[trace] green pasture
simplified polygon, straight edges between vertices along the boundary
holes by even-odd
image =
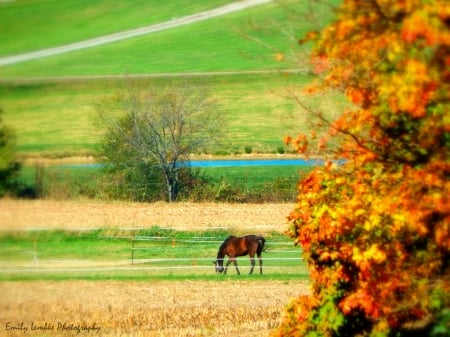
[[[158,0],[147,1],[143,0],[132,1],[120,0],[114,1],[92,0],[76,0],[54,1],[29,0],[27,1],[10,1],[0,2],[0,46],[1,44],[0,56],[12,55],[77,42],[83,40],[149,25],[188,15],[218,7],[230,2],[229,0],[208,0],[192,2],[187,5],[185,1],[181,0],[162,1]]]
[[[49,280],[72,279],[150,279],[173,280],[187,279],[198,280],[215,280],[247,278],[250,262],[248,257],[237,258],[242,275],[238,276],[232,265],[226,276],[216,274],[212,263],[215,259],[221,242],[231,233],[236,234],[232,229],[213,229],[200,232],[185,232],[155,227],[147,229],[126,230],[122,229],[101,229],[86,231],[65,231],[59,230],[47,231],[5,232],[0,234],[0,280],[33,280],[42,279]],[[279,233],[266,234],[266,250],[263,255],[264,274],[255,273],[252,277],[259,279],[289,280],[308,277],[306,266],[301,258],[301,251],[297,248],[283,235]]]
[[[249,189],[263,189],[266,183],[279,179],[283,179],[292,184],[294,188],[301,175],[308,173],[312,168],[308,166],[257,166],[248,167],[242,166],[244,167],[220,167],[202,168],[201,173],[209,177],[211,182],[216,183],[225,180],[235,185],[248,186]]]
[[[5,79],[36,77],[109,75],[230,71],[267,70],[306,67],[307,50],[302,50],[296,42],[298,37],[312,29],[316,29],[329,21],[332,15],[329,7],[319,4],[312,11],[308,4],[290,0],[288,1],[274,2],[249,8],[245,10],[195,23],[82,50],[0,67],[0,78]],[[140,27],[145,19],[138,19],[133,23],[138,6],[123,5],[122,28],[117,27],[115,19],[121,9],[113,10],[99,20],[90,19],[89,10],[99,17],[105,9],[99,4],[92,7],[85,5],[79,8],[80,20],[72,19],[60,24],[62,34],[55,34],[51,26],[47,27],[48,32],[39,37],[31,27],[24,28],[23,41],[38,40],[33,47],[21,47],[22,51],[28,49],[33,50],[64,42],[52,41],[54,35],[68,36],[67,41],[81,41],[90,36],[101,36],[107,30],[117,31],[125,28],[126,24]],[[152,9],[142,8],[143,14],[147,10],[151,13],[149,21],[162,22],[172,13],[171,7],[187,8],[183,11],[192,13],[200,11],[201,7],[213,9],[226,1],[209,1],[202,6],[198,5],[181,6],[178,1],[167,6],[160,4]],[[13,49],[16,41],[6,37],[6,50]],[[60,13],[53,14],[58,20],[68,14],[59,9]],[[282,53],[285,57],[281,62],[276,59],[276,53]],[[34,18],[38,14],[28,14]],[[44,11],[39,7],[36,12]],[[74,7],[79,6],[71,1]],[[85,28],[77,29],[78,25]],[[40,39],[42,47],[38,46]],[[97,22],[100,28],[95,27]]]
[[[304,102],[315,109],[320,109],[326,114],[334,114],[338,111],[340,98],[335,94],[329,94],[318,97],[307,96],[301,91],[312,79],[309,75],[276,73],[278,74],[206,76],[173,79],[163,78],[82,81],[12,85],[0,85],[0,105],[4,111],[3,116],[5,122],[16,130],[18,152],[25,155],[66,156],[81,154],[93,154],[101,136],[96,117],[95,104],[105,97],[111,97],[125,89],[129,81],[138,82],[145,91],[146,87],[163,87],[173,82],[184,81],[208,90],[224,117],[224,137],[219,144],[212,144],[210,148],[201,149],[202,153],[223,154],[235,154],[244,153],[247,146],[252,152],[277,153],[281,150],[288,150],[283,147],[283,137],[313,130],[318,131],[317,120],[309,113],[297,105],[290,96],[294,94],[299,95]]]
[[[339,112],[340,96],[334,93],[319,97],[308,97],[301,91],[315,79],[306,73],[298,74],[288,73],[282,69],[305,69],[308,49],[303,49],[297,45],[296,38],[306,31],[326,24],[332,16],[332,8],[322,3],[312,7],[305,3],[291,0],[280,0],[216,18],[110,44],[46,58],[0,67],[0,105],[5,123],[16,129],[18,152],[23,156],[63,157],[94,154],[102,131],[96,125],[95,102],[124,90],[129,82],[139,82],[143,88],[165,86],[170,82],[185,81],[209,90],[225,117],[225,135],[221,143],[199,151],[203,153],[222,154],[239,154],[248,149],[255,153],[277,153],[284,150],[282,140],[287,134],[294,135],[300,132],[318,131],[316,122],[311,114],[299,107],[290,96],[299,95],[304,103],[327,114]],[[64,2],[30,0],[0,3],[0,40],[2,56],[41,49],[151,24],[221,6],[232,1],[218,0],[184,3],[179,0],[167,2],[157,1],[146,2],[69,0]],[[118,75],[125,78],[95,78],[96,75]],[[247,72],[255,70],[277,70],[272,74]],[[276,61],[275,54],[280,52],[286,57],[280,62]],[[219,75],[213,72],[233,71],[238,73]],[[131,75],[153,75],[131,79]],[[201,73],[193,77],[186,73]]]

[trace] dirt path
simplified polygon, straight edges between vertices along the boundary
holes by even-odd
[[[122,40],[131,38],[142,35],[145,35],[180,26],[186,25],[235,12],[254,6],[270,2],[272,0],[245,0],[232,3],[221,7],[168,21],[161,23],[100,37],[66,45],[12,56],[0,57],[0,66],[8,65],[45,57],[52,56],[77,50],[89,48]]]
[[[36,200],[30,201],[20,200],[0,199],[0,230],[23,230],[35,228],[46,228],[73,229],[122,227],[145,228],[153,226],[183,230],[204,230],[217,227],[244,232],[255,232],[264,233],[273,231],[284,232],[287,228],[287,216],[293,208],[294,204],[236,204],[214,203],[175,203],[171,204],[162,202],[154,203],[100,202],[92,201],[68,201]]]

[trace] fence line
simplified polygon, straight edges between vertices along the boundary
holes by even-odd
[[[160,243],[164,242],[175,243],[210,243],[219,244],[223,242],[223,240],[200,240],[180,239],[172,238],[166,237],[168,238],[163,238],[155,239],[151,238],[145,239],[139,238],[135,238],[134,241],[156,242],[160,242]],[[275,245],[288,246],[294,246],[294,244],[293,243],[283,242],[270,241],[265,243],[267,244],[265,245],[271,245],[271,246]],[[129,239],[133,240],[133,237]]]
[[[149,247],[150,246],[144,247],[135,246],[140,242],[145,242],[161,244],[171,244],[172,247],[174,247],[178,244],[182,244],[186,243],[193,244],[220,244],[223,242],[223,238],[219,238],[216,236],[198,236],[186,239],[166,236],[155,236],[135,235],[130,236],[122,236],[121,238],[129,239],[131,242],[131,264],[134,264],[135,258],[135,252],[151,251],[160,248],[155,246]],[[269,252],[276,252],[281,253],[285,251],[277,249],[270,251],[270,248],[284,246],[289,246],[293,247],[295,245],[291,242],[276,240],[271,240],[266,242],[267,243],[265,248],[269,250]],[[113,236],[109,238],[117,239],[118,237]],[[285,258],[293,260],[300,258]],[[186,260],[192,260],[192,258],[186,258]],[[161,261],[164,259],[156,259],[155,260]],[[267,260],[273,259],[271,258],[264,258]],[[296,252],[300,253],[300,249]],[[176,259],[171,260],[176,262]],[[202,259],[195,259],[200,261]],[[149,258],[148,261],[152,261]],[[292,250],[288,252],[293,252]]]
[[[212,237],[193,237],[190,239],[179,239],[175,237],[163,236],[146,236],[134,235],[136,236],[130,235],[120,235],[112,236],[102,236],[102,238],[109,239],[133,239],[136,241],[156,241],[156,242],[177,240],[175,241],[180,242],[189,242],[194,243],[199,242],[218,243],[222,243],[226,238]],[[282,241],[278,240],[270,240],[269,243],[274,243],[284,245],[290,245],[294,246],[293,242]]]
[[[170,244],[174,247],[178,244],[188,243],[197,244],[219,244],[223,242],[223,240],[214,240],[218,237],[196,237],[197,239],[178,239],[173,237],[149,236],[136,236],[134,235],[130,237],[126,235],[126,238],[131,240],[131,263],[134,264],[135,256],[135,252],[142,251],[150,251],[156,249],[160,247],[136,247],[137,242],[150,242]],[[265,249],[271,249],[268,247],[285,246],[293,246],[293,243],[276,240],[274,241],[268,241]],[[215,239],[213,240],[202,240],[205,238]],[[297,259],[295,258],[286,258],[289,259]],[[284,252],[279,250],[276,252]],[[192,260],[192,258],[188,259],[186,260]]]
[[[149,258],[147,259],[135,259],[135,261],[140,260],[140,261],[151,262],[166,262],[187,261],[210,261],[216,259],[214,258]],[[301,257],[295,257],[289,258],[291,257],[281,258],[265,258],[264,256],[263,260],[266,261],[280,261],[287,260],[285,261],[294,260],[303,260],[303,258]],[[255,260],[257,259],[255,256]],[[227,260],[227,258],[224,259]],[[243,259],[245,258],[244,256]]]
[[[208,236],[204,237],[194,237],[187,239],[165,236],[153,236],[131,235],[121,236],[103,236],[103,238],[110,239],[133,239],[136,241],[154,241],[158,242],[165,241],[171,241],[175,240],[178,242],[186,242],[195,243],[199,242],[216,243],[221,243],[227,238],[221,237],[212,237]],[[277,240],[270,240],[269,243],[279,244],[284,245],[290,245],[294,246],[294,243],[292,242]]]
[[[181,270],[194,269],[209,269],[213,270],[215,268],[211,265],[199,265],[185,264],[187,265],[169,266],[155,266],[141,267],[143,266],[135,267],[131,266],[129,267],[96,267],[88,268],[84,267],[80,268],[72,267],[74,268],[41,268],[37,267],[33,268],[16,268],[0,269],[0,274],[23,273],[34,273],[61,272],[98,272],[105,271],[103,272],[114,271],[143,271],[147,270],[151,271],[160,270],[166,270],[177,269]],[[268,269],[272,269],[291,268],[297,266],[263,266],[263,270]],[[239,269],[248,269],[251,267],[244,265],[239,265]]]
[[[153,227],[145,227],[142,226],[138,227],[77,227],[65,228],[64,231],[72,232],[83,231],[111,230],[124,231],[132,231],[151,230]],[[196,227],[195,231],[223,230],[231,230],[236,228],[228,226],[200,226]],[[49,227],[30,227],[26,228],[19,228],[14,230],[22,232],[33,231],[53,231],[58,230],[61,228]],[[253,231],[256,229],[273,229],[273,225],[256,225],[249,227],[238,227],[239,231]],[[170,227],[159,227],[158,225],[158,230],[179,232],[186,231],[185,229],[174,228]],[[7,231],[7,228],[0,228],[0,231]]]

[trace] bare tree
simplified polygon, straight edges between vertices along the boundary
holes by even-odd
[[[168,201],[175,201],[180,187],[180,171],[184,170],[189,167],[189,156],[194,153],[198,153],[219,139],[219,135],[222,128],[222,118],[215,104],[210,98],[206,89],[202,87],[193,86],[184,81],[182,84],[172,85],[162,89],[147,88],[143,89],[129,84],[126,93],[114,97],[97,105],[101,123],[107,131],[102,145],[101,154],[105,162],[113,165],[116,170],[128,170],[133,167],[139,167],[139,171],[149,179],[157,180],[159,175],[164,180],[165,192]]]

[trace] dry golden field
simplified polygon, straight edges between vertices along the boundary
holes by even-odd
[[[38,228],[70,229],[89,228],[132,227],[142,228],[154,226],[166,227],[181,230],[202,230],[214,227],[226,227],[240,231],[266,232],[271,231],[284,232],[287,228],[286,218],[293,208],[293,204],[235,204],[213,203],[135,203],[113,202],[33,200],[32,201],[0,199],[0,229],[11,230]]]
[[[5,281],[0,283],[0,336],[171,336],[175,337],[192,336],[267,336],[280,322],[284,308],[292,298],[309,291],[308,282],[291,280],[287,281],[259,279],[244,276],[207,281],[106,281],[102,280],[90,281],[75,280],[59,281]],[[286,228],[286,218],[293,206],[289,204],[227,204],[159,203],[149,204],[82,201],[60,201],[48,200],[22,201],[3,199],[0,203],[0,229],[4,231],[37,228],[68,229],[132,227],[143,228],[151,226],[168,227],[181,230],[204,230],[217,227],[228,228],[234,232],[283,232]]]
[[[171,336],[175,337],[192,336],[267,336],[280,322],[283,309],[291,298],[307,291],[308,287],[305,281],[267,281],[257,282],[247,281],[159,281],[155,282],[127,281],[108,281],[4,282],[0,283],[1,336]],[[44,327],[47,322],[47,331],[30,330],[34,327]],[[10,330],[14,327],[28,328],[28,331]],[[63,330],[64,323],[71,329]],[[77,328],[83,329],[79,334]]]

